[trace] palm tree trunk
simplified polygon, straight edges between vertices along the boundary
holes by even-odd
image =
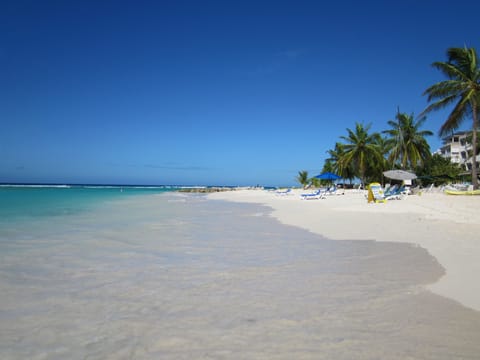
[[[474,190],[478,189],[478,184],[477,167],[476,163],[477,151],[477,138],[478,122],[477,105],[474,100],[473,102],[472,100],[472,107],[473,111],[472,112],[473,118],[472,141],[472,150],[473,154],[472,163],[472,182],[473,188]]]
[[[360,170],[360,178],[363,185],[364,189],[366,188],[365,170],[364,171],[362,167]]]

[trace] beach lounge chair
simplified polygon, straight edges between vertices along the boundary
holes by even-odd
[[[301,194],[301,199],[304,200],[323,199],[327,198],[326,197],[325,194],[326,190],[324,189],[318,189],[318,190],[312,193],[307,193]]]
[[[395,184],[395,185],[386,184],[384,188],[384,192],[385,194],[389,192],[389,191],[393,191],[398,185]]]
[[[292,190],[290,188],[283,190],[279,190],[275,191],[275,194],[281,196],[283,196],[291,194]]]
[[[431,184],[430,185],[430,186],[423,191],[427,192],[433,192],[435,184],[433,183]]]
[[[326,195],[338,195],[343,193],[341,192],[339,192],[337,186],[335,185],[330,186],[332,187],[327,188],[326,193]]]
[[[404,198],[407,194],[404,186],[397,187],[399,186],[395,185],[384,192],[384,196],[386,200],[399,200]]]
[[[398,189],[398,185],[396,184],[392,185],[386,185],[384,189],[384,196],[386,197],[388,196],[396,193]]]
[[[362,193],[364,190],[364,188],[362,184],[360,183],[361,184],[354,185],[353,190],[354,188],[355,192]]]

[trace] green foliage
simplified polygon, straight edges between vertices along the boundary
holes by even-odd
[[[381,150],[378,144],[380,137],[379,133],[369,133],[371,124],[365,125],[356,122],[355,130],[347,129],[348,136],[341,136],[341,138],[347,142],[341,146],[343,151],[340,157],[338,167],[344,171],[348,169],[352,170],[355,175],[359,177],[364,184],[366,183],[367,177],[373,174],[376,163],[383,161]]]
[[[322,172],[329,172],[336,173],[344,179],[348,179],[352,180],[356,176],[355,171],[353,164],[347,164],[342,161],[345,152],[344,148],[344,144],[337,142],[333,150],[328,150],[327,153],[331,156],[326,161]]]
[[[396,120],[389,120],[388,125],[392,128],[382,132],[390,136],[386,141],[386,143],[389,154],[388,158],[392,165],[397,166],[402,169],[414,169],[418,166],[423,165],[430,157],[430,147],[425,137],[433,135],[432,131],[426,130],[419,130],[426,120],[426,116],[415,121],[414,116],[405,114],[398,111],[396,116]]]
[[[298,176],[296,178],[297,182],[299,182],[305,189],[309,184],[308,171],[304,170],[298,172]]]
[[[449,159],[442,156],[438,154],[434,154],[428,161],[426,161],[425,165],[417,168],[416,173],[423,185],[425,186],[429,185],[433,183],[437,186],[445,184],[459,178],[461,174],[464,170],[457,164],[452,163]]]
[[[321,187],[322,184],[320,179],[313,177],[310,179],[310,183],[313,187],[317,188]]]
[[[415,121],[412,115],[408,115],[398,112],[396,121],[389,121],[390,129],[382,132],[389,136],[383,137],[378,133],[369,133],[370,125],[356,124],[355,130],[347,129],[348,136],[340,136],[346,143],[337,142],[334,149],[326,152],[331,156],[326,160],[323,170],[335,172],[346,179],[360,178],[364,184],[368,182],[377,181],[382,178],[383,171],[407,164],[402,168],[414,169],[417,165],[423,164],[430,159],[430,148],[424,136],[433,135],[429,130],[420,131],[419,128],[424,124],[425,118]]]
[[[480,107],[480,72],[479,59],[475,49],[466,47],[462,48],[449,48],[447,51],[448,62],[435,62],[431,65],[444,74],[448,79],[435,84],[425,90],[424,95],[428,95],[428,100],[431,104],[423,111],[423,114],[436,110],[442,109],[449,106],[453,106],[453,109],[446,120],[441,127],[439,132],[440,136],[445,136],[458,129],[466,118],[472,118],[472,135],[473,153],[476,153],[477,140],[478,118]],[[474,189],[478,189],[477,166],[472,166],[472,182]]]
[[[383,171],[387,170],[392,168],[392,166],[388,160],[388,154],[389,150],[388,139],[380,136],[376,136],[375,142],[380,152],[381,157],[375,161],[374,160],[370,161],[371,165],[367,172],[367,182],[371,182],[378,181],[382,178],[383,174],[382,175]]]
[[[336,164],[332,159],[326,159],[326,160],[322,169],[321,173],[330,172],[334,173],[337,171]]]
[[[416,121],[413,115],[402,113],[398,110],[395,119],[387,121],[390,128],[382,132],[387,137],[383,138],[377,133],[370,133],[370,126],[357,123],[354,130],[347,129],[347,136],[339,137],[345,142],[337,142],[332,150],[326,151],[330,157],[326,159],[323,170],[334,172],[346,179],[360,178],[364,184],[368,181],[378,181],[382,176],[382,172],[388,169],[397,168],[414,170],[418,175],[423,176],[422,181],[426,184],[433,182],[437,185],[459,178],[462,168],[439,155],[432,156],[426,137],[434,134],[428,130],[420,130],[426,121],[425,114],[435,110],[442,109],[450,105],[454,105],[453,109],[445,122],[439,130],[439,135],[444,136],[459,128],[463,121],[467,118],[472,118],[472,134],[467,140],[473,147],[470,156],[480,153],[480,141],[476,130],[480,130],[479,124],[480,100],[480,72],[479,61],[475,48],[450,48],[447,52],[448,62],[436,62],[431,65],[440,71],[449,79],[430,86],[423,94],[428,96],[429,105]],[[478,187],[477,169],[474,165],[472,172],[472,183],[475,189]]]

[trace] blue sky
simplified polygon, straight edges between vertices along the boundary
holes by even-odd
[[[291,185],[300,169],[314,175],[320,172],[329,149],[357,122],[372,123],[372,131],[384,130],[397,111],[419,114],[428,103],[422,93],[428,86],[444,79],[430,63],[444,60],[447,47],[468,45],[480,49],[478,22],[480,2],[462,1],[461,6],[449,1],[260,1],[0,1],[0,182],[20,182],[160,184]],[[447,115],[443,112],[430,114],[424,127],[436,133]],[[433,151],[441,144],[436,135],[428,139]]]

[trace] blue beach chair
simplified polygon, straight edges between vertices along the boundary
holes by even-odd
[[[326,190],[324,189],[318,189],[318,190],[312,193],[307,193],[301,194],[301,199],[304,200],[320,199],[324,199],[326,198],[325,193],[326,195]]]
[[[279,190],[275,191],[275,194],[281,196],[289,195],[292,191],[289,187],[288,189],[284,190]]]
[[[403,185],[399,187],[395,185],[390,188],[384,193],[385,199],[390,200],[400,200],[404,198],[407,194],[405,187]]]

